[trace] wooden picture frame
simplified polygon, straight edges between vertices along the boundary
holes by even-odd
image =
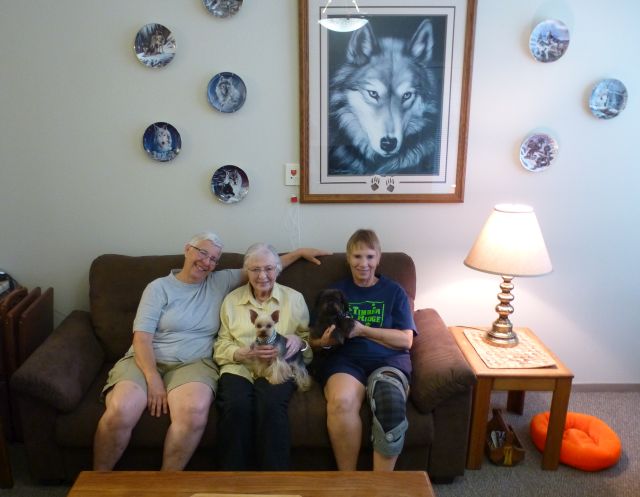
[[[369,22],[363,27],[350,33],[330,31],[318,23],[320,18],[358,15],[351,0],[298,0],[299,5],[301,201],[306,203],[355,202],[463,202],[476,0],[404,0],[397,5],[386,0],[358,0],[359,14]]]

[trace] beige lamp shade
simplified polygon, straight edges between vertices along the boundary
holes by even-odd
[[[468,267],[485,272],[499,275],[522,276],[533,276],[545,274],[551,272],[552,266],[544,240],[534,211],[530,206],[514,204],[501,204],[495,206],[464,262]]]

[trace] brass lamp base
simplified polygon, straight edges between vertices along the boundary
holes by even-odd
[[[515,287],[511,282],[513,276],[502,275],[503,281],[500,286],[502,291],[497,296],[500,302],[495,309],[499,315],[498,319],[493,323],[492,327],[483,338],[488,343],[495,346],[506,347],[512,347],[518,345],[518,340],[517,336],[513,331],[513,326],[508,317],[514,310],[510,303],[514,298],[510,291]]]
[[[515,347],[518,343],[518,338],[516,334],[511,330],[507,331],[501,331],[493,328],[487,332],[487,334],[483,337],[484,341],[492,345],[502,347]]]

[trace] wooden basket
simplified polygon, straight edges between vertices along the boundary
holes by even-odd
[[[493,418],[487,423],[487,433],[485,447],[486,454],[494,464],[504,466],[512,466],[521,462],[524,458],[525,452],[520,441],[510,425],[507,425],[504,420],[500,409],[493,409]]]

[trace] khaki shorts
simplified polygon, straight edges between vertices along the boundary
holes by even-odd
[[[204,383],[210,387],[215,395],[217,388],[219,376],[219,369],[212,359],[204,358],[188,363],[157,363],[157,369],[161,376],[168,392],[177,387],[187,383],[194,382]],[[147,384],[144,375],[137,365],[133,356],[121,358],[109,372],[107,382],[102,391],[101,398],[103,400],[108,391],[118,382],[125,380],[135,382],[147,393]]]

